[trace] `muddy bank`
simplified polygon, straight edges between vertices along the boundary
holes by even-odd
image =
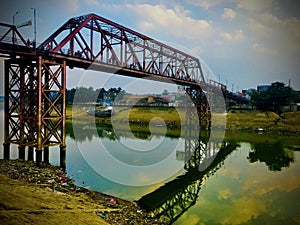
[[[162,222],[154,218],[149,214],[140,209],[135,203],[76,186],[72,179],[68,178],[64,171],[57,167],[49,165],[44,165],[37,167],[33,162],[17,160],[0,160],[0,224],[79,224],[163,224]]]

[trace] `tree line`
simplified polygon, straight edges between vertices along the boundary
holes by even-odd
[[[251,105],[256,107],[258,110],[271,111],[280,114],[282,111],[283,106],[290,106],[294,103],[300,102],[300,98],[299,94],[290,87],[281,82],[274,82],[276,83],[272,83],[270,87],[266,90],[260,91],[255,90],[250,93],[251,101]]]
[[[92,102],[101,102],[105,100],[110,101],[114,101],[117,97],[121,98],[125,95],[125,91],[120,88],[111,88],[108,90],[103,89],[105,88],[96,89],[96,90],[91,87],[87,88],[88,87],[78,87],[67,90],[67,92],[66,101],[68,105],[72,105],[75,102],[79,103]]]
[[[300,96],[299,92],[294,91],[290,86],[286,86],[283,82],[276,82],[272,83],[268,89],[262,91],[254,90],[249,93],[250,97],[251,97],[250,104],[252,106],[259,110],[268,111],[272,111],[281,114],[283,106],[290,106],[294,103],[300,102]],[[122,88],[111,88],[107,90],[103,88],[96,89],[96,90],[91,87],[78,87],[67,90],[67,94],[66,98],[67,104],[71,105],[75,102],[80,103],[90,102],[94,102],[103,103],[103,101],[114,102],[117,97],[120,101],[126,93]],[[167,90],[164,90],[163,95],[167,95],[168,94]]]

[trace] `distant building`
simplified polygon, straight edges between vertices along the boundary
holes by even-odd
[[[170,95],[161,95],[160,97],[167,100],[168,102],[172,102],[176,100],[175,99],[176,95],[172,94],[168,94]]]
[[[273,82],[275,83],[271,83],[272,88],[273,87],[284,88],[285,84],[281,82]]]
[[[118,105],[132,105],[136,104],[139,100],[148,98],[150,96],[146,95],[137,95],[125,94],[122,99],[119,100],[115,103]]]
[[[251,95],[255,90],[256,92],[256,89],[250,88],[251,89],[243,90],[242,91],[240,94],[242,96],[247,99],[250,99]]]
[[[177,88],[177,92],[182,94],[183,92],[185,94],[186,93],[185,88],[187,88],[183,85],[178,85]]]
[[[257,91],[260,92],[268,90],[271,86],[272,85],[258,85],[257,87]]]

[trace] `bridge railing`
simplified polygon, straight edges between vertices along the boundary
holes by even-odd
[[[21,50],[30,51],[31,53],[32,49],[29,44],[20,33],[17,29],[16,26],[8,24],[2,23],[0,23],[0,32],[1,30],[0,37],[0,44],[4,46],[7,45],[7,49],[12,47],[15,48],[11,50],[15,50],[19,47],[22,47],[23,49]],[[5,46],[4,48],[2,47],[1,49],[5,49]]]

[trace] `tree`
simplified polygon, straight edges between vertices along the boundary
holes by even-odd
[[[103,88],[99,89],[96,90],[96,91],[98,94],[97,98],[97,102],[98,102],[102,101],[106,92],[107,91]]]
[[[72,90],[67,90],[67,94],[66,99],[67,104],[69,105],[73,104],[73,102],[76,90],[75,88],[70,89]]]
[[[97,98],[97,92],[91,87],[88,88],[84,87],[77,87],[74,94],[74,99],[72,100],[80,103],[89,102],[96,102]]]
[[[288,105],[292,102],[296,101],[296,97],[295,93],[291,87],[287,86],[285,86],[285,84],[281,82],[276,82],[271,84],[271,85],[267,90],[259,92],[258,91],[254,91],[250,93],[251,99],[251,103],[255,106],[260,110],[266,110],[273,111],[279,114],[282,112],[282,106],[287,105]]]
[[[295,160],[294,152],[289,150],[284,149],[284,148],[281,142],[277,141],[277,142],[273,144],[267,143],[257,143],[252,145],[251,147],[252,149],[248,157],[247,157],[250,163],[253,163],[257,161],[261,162],[265,162],[265,163],[268,167],[270,171],[281,171],[283,167],[289,167],[291,163],[293,163]]]
[[[118,88],[110,88],[107,92],[104,88],[100,88],[95,90],[91,87],[88,88],[84,87],[77,87],[75,88],[77,89],[73,88],[71,90],[67,90],[67,95],[66,100],[67,98],[67,104],[71,104],[75,101],[79,103],[90,102],[99,102],[103,101],[104,97],[111,101],[114,101],[116,97],[119,93],[121,94],[119,98],[124,96],[125,92],[120,87]]]
[[[120,90],[117,96],[118,100],[122,100],[126,93],[126,91],[124,90]]]
[[[162,93],[162,95],[168,95],[169,94],[168,90],[164,89]]]

